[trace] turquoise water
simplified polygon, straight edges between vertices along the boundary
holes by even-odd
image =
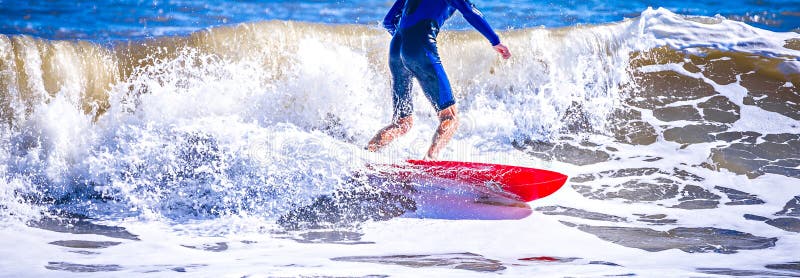
[[[293,1],[255,1],[183,0],[161,1],[124,0],[80,1],[16,1],[0,0],[0,34],[25,34],[54,39],[87,39],[101,41],[184,34],[208,27],[263,20],[292,20],[312,22],[341,24],[352,23],[376,25],[393,1],[383,0]],[[635,17],[648,7],[663,7],[679,14],[713,16],[718,14],[730,19],[747,22],[759,28],[777,31],[791,31],[800,27],[800,1],[790,0],[762,1],[743,0],[729,1],[577,1],[496,1],[474,0],[475,4],[484,12],[495,27],[500,29],[532,27],[536,26],[557,27],[614,22],[622,19]],[[449,22],[452,28],[466,28],[466,22],[460,19]]]

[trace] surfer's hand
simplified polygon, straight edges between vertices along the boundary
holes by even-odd
[[[508,59],[511,57],[511,53],[507,47],[501,43],[494,46],[493,47],[503,58],[504,59]]]

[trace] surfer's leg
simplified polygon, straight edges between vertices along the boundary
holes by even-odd
[[[435,55],[437,63],[433,63],[432,65],[436,74],[436,84],[438,85],[434,93],[426,93],[436,109],[440,122],[436,132],[433,137],[432,142],[425,157],[426,160],[436,160],[440,152],[448,143],[455,133],[459,125],[457,114],[457,109],[450,85],[449,81],[440,62],[438,62],[438,55]],[[434,91],[432,88],[428,91]]]
[[[419,82],[426,96],[434,107],[438,114],[440,121],[439,127],[433,137],[431,145],[426,155],[425,159],[436,159],[439,153],[451,139],[458,127],[457,110],[455,106],[455,101],[450,84],[449,80],[441,63],[436,45],[430,41],[427,40],[421,44],[418,52],[408,53],[404,56],[407,65]]]
[[[439,112],[438,114],[440,121],[439,127],[433,137],[431,145],[425,157],[426,160],[436,160],[442,148],[444,148],[453,136],[459,125],[457,114],[457,109],[456,105],[452,105],[447,108]]]
[[[411,95],[412,85],[412,74],[404,64],[400,54],[400,50],[402,41],[398,34],[393,39],[390,48],[389,64],[392,77],[392,85],[393,93],[392,97],[393,103],[393,118],[392,123],[379,131],[368,144],[367,149],[374,152],[389,144],[395,139],[407,133],[413,124],[413,103]]]

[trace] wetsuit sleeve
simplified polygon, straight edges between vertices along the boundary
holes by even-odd
[[[406,0],[396,0],[385,17],[383,21],[383,25],[386,30],[392,35],[396,32],[397,26],[402,15],[402,10]]]
[[[500,44],[500,39],[483,16],[483,14],[468,0],[446,0],[450,5],[458,10],[469,23],[481,33],[484,37],[488,39],[493,46]]]

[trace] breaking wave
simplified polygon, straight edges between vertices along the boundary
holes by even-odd
[[[436,124],[432,109],[421,96],[414,97],[420,118],[414,132],[381,154],[370,154],[361,149],[373,133],[389,121],[391,115],[387,47],[390,37],[383,31],[363,25],[327,25],[281,21],[270,21],[215,28],[188,35],[122,43],[109,47],[81,41],[53,41],[24,36],[0,36],[0,184],[0,214],[7,216],[35,215],[38,209],[67,211],[101,218],[135,216],[174,219],[216,217],[220,215],[253,215],[273,219],[295,206],[311,203],[314,197],[347,185],[349,176],[370,161],[391,161],[420,156]],[[515,56],[509,61],[499,60],[483,38],[473,32],[444,32],[439,40],[442,58],[454,88],[464,124],[444,158],[476,160],[517,148],[542,159],[582,165],[613,159],[613,151],[596,142],[610,142],[634,150],[636,146],[711,143],[705,167],[753,177],[767,173],[798,177],[798,138],[788,138],[799,133],[800,34],[776,33],[721,18],[680,16],[663,9],[647,9],[640,17],[612,24],[555,29],[537,28],[508,31],[500,34]],[[741,141],[748,132],[760,135],[786,134],[779,151]],[[740,152],[755,153],[754,163],[737,159]]]

